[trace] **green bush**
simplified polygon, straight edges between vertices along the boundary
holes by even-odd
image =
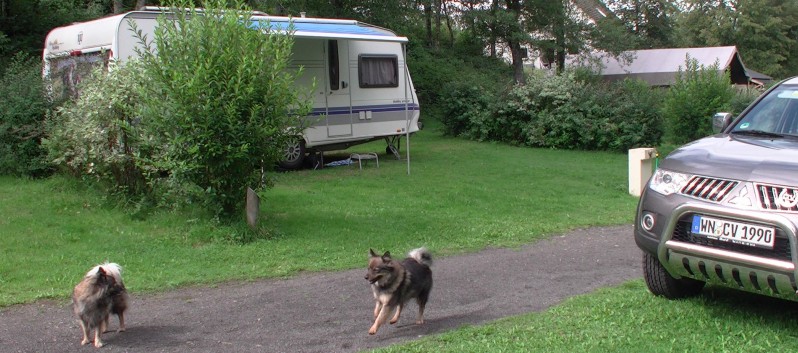
[[[232,9],[222,10],[229,2],[221,0],[202,1],[205,15],[201,15],[192,10],[177,12],[171,20],[162,15],[152,40],[140,54],[146,83],[140,93],[142,102],[141,125],[146,131],[159,132],[146,142],[157,158],[151,161],[154,168],[168,172],[168,177],[155,186],[167,190],[188,188],[206,194],[206,206],[222,215],[232,215],[243,208],[247,187],[258,188],[263,186],[260,166],[271,167],[278,161],[288,141],[302,129],[301,118],[310,110],[310,101],[302,100],[293,85],[298,73],[287,70],[293,39],[290,35],[266,33],[248,28],[249,11],[242,1],[235,1]],[[193,8],[191,1],[174,1],[168,5],[174,8]]]
[[[541,71],[535,71],[528,77],[527,84],[513,87],[498,98],[475,87],[454,86],[442,104],[446,107],[443,121],[445,133],[481,141],[498,141],[510,144],[549,148],[595,150],[625,151],[629,148],[658,145],[663,133],[662,117],[659,112],[659,103],[663,97],[660,91],[652,89],[643,82],[628,80],[610,84],[580,72],[567,71],[560,75],[554,75]]]
[[[609,139],[602,149],[624,151],[632,148],[657,146],[661,141],[665,129],[662,115],[660,109],[665,92],[661,90],[650,88],[647,83],[639,80],[625,80],[614,84],[607,92],[612,109],[608,114],[614,129],[605,130],[604,136]]]
[[[483,140],[481,132],[471,129],[476,126],[480,126],[481,122],[491,117],[491,104],[493,97],[490,93],[477,86],[473,86],[469,84],[451,85],[446,91],[445,89],[440,102],[441,110],[440,119],[442,123],[444,134],[455,136],[460,136],[478,140]]]
[[[548,147],[568,149],[580,149],[584,147],[580,138],[589,117],[584,114],[588,111],[578,105],[585,103],[584,98],[585,93],[580,84],[574,78],[573,72],[569,71],[559,75],[553,75],[539,71],[527,78],[527,84],[523,86],[517,86],[504,104],[504,108],[497,113],[502,116],[506,116],[508,129],[506,138],[516,139],[521,137],[523,144],[536,147]],[[517,137],[512,135],[515,130],[523,132],[523,135]]]
[[[735,94],[734,89],[730,83],[729,74],[719,72],[719,66],[717,62],[709,67],[705,67],[687,56],[685,63],[685,68],[678,73],[676,82],[669,89],[662,106],[662,113],[667,123],[666,137],[669,143],[682,144],[713,134],[711,118],[717,112],[727,111],[731,108],[730,103]]]
[[[45,114],[49,106],[44,93],[43,81],[41,77],[41,62],[37,59],[18,54],[11,59],[9,65],[0,75],[0,174],[13,175],[41,176],[50,172],[50,166],[45,157],[45,150],[39,145],[44,132],[43,125]]]

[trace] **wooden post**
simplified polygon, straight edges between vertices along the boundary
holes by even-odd
[[[246,202],[246,214],[247,222],[251,228],[255,229],[257,226],[258,217],[259,213],[259,203],[260,205],[259,197],[255,191],[248,187],[247,189]]]

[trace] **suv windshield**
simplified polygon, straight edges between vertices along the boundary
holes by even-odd
[[[772,91],[752,108],[741,120],[737,122],[731,133],[740,134],[751,134],[771,137],[789,135],[798,136],[798,86],[792,85],[784,85]]]

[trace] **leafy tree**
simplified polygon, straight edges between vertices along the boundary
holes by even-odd
[[[612,9],[614,14],[618,17],[625,26],[627,30],[635,36],[634,49],[664,48],[672,46],[673,16],[677,11],[676,6],[672,0],[608,0],[607,5]]]
[[[172,18],[160,15],[153,39],[139,38],[147,46],[140,54],[145,77],[141,97],[141,123],[143,128],[156,133],[147,147],[155,151],[151,166],[168,173],[167,185],[176,185],[202,191],[210,209],[217,209],[221,215],[231,215],[242,208],[246,187],[262,187],[260,167],[274,165],[289,140],[303,128],[299,119],[309,111],[311,101],[302,99],[293,84],[297,75],[287,70],[293,39],[290,35],[257,31],[249,28],[250,10],[239,0],[234,1],[231,8],[225,0],[201,1],[206,15],[199,15],[195,10],[177,11]],[[182,0],[166,3],[176,9],[190,8],[192,3]]]
[[[287,15],[298,17],[303,12],[309,17],[326,17],[358,20],[388,28],[401,33],[406,33],[423,22],[422,15],[417,6],[417,0],[395,0],[389,1],[377,0],[252,0],[248,2],[254,7],[274,15]]]
[[[798,39],[795,35],[798,31],[798,1],[768,0],[739,0],[736,6],[735,42],[740,50],[741,56],[745,63],[755,69],[776,76],[785,76],[791,73],[783,69],[789,63],[798,60],[796,56],[790,57],[790,55],[798,53]]]
[[[112,0],[112,12],[115,14],[123,13],[126,11],[139,9],[144,6],[149,5],[154,5],[159,3],[159,1],[147,0]]]
[[[0,32],[4,33],[11,41],[6,49],[7,53],[23,52],[33,56],[39,56],[44,45],[44,40],[48,32],[53,28],[66,24],[101,17],[104,13],[100,0],[0,0]]]
[[[497,43],[501,43],[508,48],[514,73],[514,82],[520,84],[525,83],[524,60],[528,54],[525,48],[529,45],[542,51],[552,50],[564,61],[564,54],[574,47],[579,46],[576,40],[581,37],[578,30],[582,27],[574,26],[576,22],[569,16],[569,6],[567,1],[561,0],[552,1],[548,0],[494,0],[490,1],[469,1],[471,8],[464,13],[464,22],[470,25],[465,29],[470,31],[483,40],[486,44],[491,46],[491,55],[498,55]]]
[[[40,176],[47,173],[49,169],[49,164],[45,158],[45,151],[41,148],[40,143],[44,133],[43,128],[44,112],[50,106],[44,96],[43,83],[41,76],[41,68],[38,58],[31,58],[22,53],[18,53],[10,60],[10,64],[0,74],[0,174],[15,175]]]
[[[747,67],[775,77],[784,77],[795,73],[798,68],[798,18],[798,2],[779,0],[688,0],[684,11],[677,21],[678,41],[681,46],[717,46],[736,45]]]

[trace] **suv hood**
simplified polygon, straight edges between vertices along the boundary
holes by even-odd
[[[788,138],[768,138],[721,134],[698,140],[683,146],[669,154],[659,165],[664,169],[692,174],[730,179],[787,185],[798,185],[798,139]]]

